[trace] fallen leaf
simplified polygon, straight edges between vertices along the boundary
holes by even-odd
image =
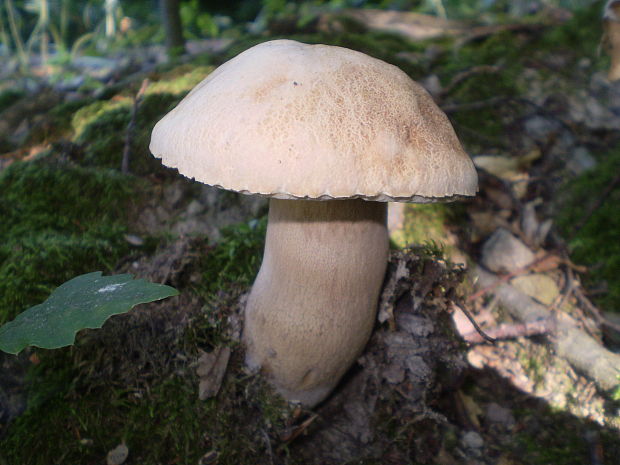
[[[199,400],[205,400],[215,396],[219,391],[227,367],[231,352],[230,347],[219,347],[208,353],[203,353],[198,360],[197,373],[200,378],[199,387]]]
[[[122,465],[126,460],[129,454],[129,450],[125,444],[120,444],[115,448],[109,451],[106,458],[106,465]]]

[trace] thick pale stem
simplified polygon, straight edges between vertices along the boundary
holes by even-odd
[[[374,324],[379,294],[388,260],[388,238],[386,226],[387,203],[358,200],[308,201],[271,199],[263,262],[247,302],[244,336],[247,352],[246,361],[250,367],[261,367],[285,398],[299,401],[307,405],[314,405],[326,397],[364,348]]]

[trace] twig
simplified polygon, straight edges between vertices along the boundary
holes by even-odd
[[[580,288],[576,288],[573,292],[578,301],[583,305],[588,312],[596,321],[600,325],[604,328],[606,327],[611,330],[620,335],[620,325],[619,325],[608,320],[592,302],[585,296],[583,292]]]
[[[496,342],[495,338],[489,335],[481,329],[473,317],[469,312],[469,311],[464,308],[459,306],[452,302],[453,309],[457,309],[461,311],[468,319],[473,326],[476,332],[471,334],[477,335],[481,338],[480,341],[481,342],[485,340],[492,343]]]
[[[554,331],[556,325],[554,318],[550,318],[518,324],[502,324],[494,328],[488,329],[485,337],[477,332],[471,332],[461,335],[465,341],[475,344],[482,343],[490,337],[495,341],[546,334]]]
[[[453,92],[455,88],[468,79],[474,76],[479,74],[490,73],[497,73],[501,71],[501,67],[492,65],[481,65],[479,66],[475,66],[456,74],[449,84],[441,91],[440,97],[443,98]]]
[[[131,141],[135,125],[136,115],[143,96],[149,84],[149,79],[144,79],[138,93],[134,96],[131,118],[126,131],[124,148],[121,165],[121,171],[124,175],[129,173],[129,164]]]
[[[268,454],[270,464],[272,465],[274,464],[272,447],[271,444],[271,440],[268,434],[265,430],[261,428],[261,433],[262,433],[266,443],[267,447],[267,456]]]
[[[617,387],[620,370],[620,355],[608,350],[595,339],[579,328],[574,319],[567,315],[563,315],[557,321],[558,329],[550,340],[557,355],[566,359],[577,371],[581,372],[596,382],[597,386],[604,391]],[[504,308],[515,318],[523,322],[529,322],[549,318],[551,314],[546,307],[535,302],[532,298],[510,285],[502,283],[494,292],[500,300]],[[482,286],[489,285],[495,281],[495,276],[479,267],[477,271],[479,281]]]

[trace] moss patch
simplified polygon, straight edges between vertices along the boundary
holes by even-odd
[[[230,59],[249,48],[263,42],[280,38],[295,40],[310,44],[324,44],[344,47],[356,50],[395,65],[399,67],[415,79],[423,78],[427,70],[427,64],[422,55],[427,43],[414,43],[399,35],[381,32],[368,31],[363,33],[359,32],[347,32],[339,34],[329,34],[321,33],[288,35],[284,37],[251,37],[240,40],[230,47],[225,56],[225,60]],[[419,54],[419,60],[414,60],[403,57],[402,52]]]
[[[618,273],[620,269],[620,220],[617,209],[620,202],[620,191],[617,187],[610,192],[608,197],[600,207],[595,210],[590,218],[577,233],[573,232],[575,227],[594,206],[612,180],[620,171],[620,149],[616,149],[599,156],[599,165],[568,183],[565,187],[559,207],[558,222],[566,237],[574,236],[569,245],[572,250],[571,258],[577,262],[589,266],[589,272],[586,276],[586,282],[591,289],[601,289],[601,283],[608,289],[596,298],[598,304],[609,310],[620,310],[620,277]]]
[[[264,220],[225,230],[220,246],[206,250],[206,257],[197,261],[191,274],[200,273],[198,284],[188,284],[181,294],[188,300],[172,305],[166,312],[175,311],[176,305],[184,308],[200,294],[206,303],[200,312],[191,315],[192,322],[184,332],[173,338],[158,333],[172,315],[160,312],[161,320],[146,311],[143,321],[130,314],[109,320],[101,331],[82,332],[75,347],[46,352],[37,350],[40,362],[31,368],[28,410],[11,424],[5,437],[0,442],[0,462],[39,464],[62,462],[91,463],[104,461],[107,452],[123,442],[129,447],[131,463],[152,464],[170,463],[195,464],[207,453],[217,458],[217,463],[225,465],[245,463],[268,464],[271,442],[285,427],[291,415],[289,406],[258,377],[249,376],[243,372],[243,354],[237,350],[233,353],[224,383],[217,398],[200,402],[197,391],[198,383],[193,364],[199,349],[207,351],[220,344],[236,345],[227,336],[225,321],[245,287],[252,279],[260,262],[265,226]],[[140,348],[130,342],[136,332],[140,335]],[[153,366],[142,362],[154,359]],[[128,372],[134,365],[136,372]]]
[[[44,299],[51,289],[72,277],[87,271],[110,270],[120,256],[127,252],[128,246],[123,237],[126,207],[135,191],[128,178],[112,171],[85,168],[55,159],[51,154],[31,162],[16,162],[0,173],[0,293],[0,323],[14,316],[26,307]]]
[[[25,92],[21,90],[13,89],[7,89],[0,91],[0,112],[1,112],[25,96]]]
[[[138,90],[131,88],[112,98],[94,102],[79,109],[72,118],[73,140],[84,148],[84,161],[85,165],[119,169],[125,145],[125,139],[133,108],[133,97]],[[139,106],[136,116],[134,131],[130,141],[130,171],[135,174],[143,175],[161,170],[161,163],[151,155],[148,147],[152,130],[157,121],[178,104],[190,89],[203,79],[211,71],[211,67],[199,66],[192,69],[184,64],[160,76],[155,76],[158,80],[150,84]]]

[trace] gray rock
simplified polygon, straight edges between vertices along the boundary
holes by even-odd
[[[55,85],[56,89],[62,92],[66,92],[75,91],[83,85],[85,81],[85,77],[82,75],[78,75],[64,80],[62,80]]]
[[[566,164],[567,169],[570,170],[573,174],[578,175],[596,166],[597,163],[596,160],[586,148],[582,146],[579,146],[574,148]]]
[[[398,328],[403,330],[414,336],[425,337],[434,331],[434,327],[432,322],[426,318],[405,313],[399,313],[396,317],[396,321]]]
[[[440,80],[436,74],[431,74],[426,77],[420,82],[423,87],[429,92],[434,99],[436,99],[439,97],[443,90]]]
[[[85,74],[102,81],[107,81],[119,67],[119,63],[117,61],[107,58],[91,56],[78,56],[72,62],[72,66],[80,70]]]
[[[547,141],[550,136],[560,131],[561,129],[561,125],[557,120],[551,119],[538,115],[536,115],[526,120],[524,126],[525,131],[529,137],[537,141],[542,142]]]
[[[574,122],[582,124],[589,129],[594,130],[617,130],[620,126],[620,116],[615,114],[614,112],[595,97],[585,91],[581,91],[576,95],[568,96],[568,118]]]
[[[405,377],[405,371],[399,364],[395,363],[390,363],[387,367],[383,369],[382,374],[383,378],[389,383],[394,384],[398,384],[404,381]]]
[[[488,240],[484,244],[482,250],[482,264],[488,269],[494,272],[499,273],[511,272],[524,267],[531,263],[535,257],[533,252],[521,241],[504,228],[498,228]]]
[[[481,449],[484,445],[484,440],[480,434],[474,431],[469,431],[463,435],[461,441],[464,447],[468,449]]]
[[[497,424],[502,426],[508,429],[512,428],[516,423],[516,421],[510,409],[501,406],[493,402],[488,404],[486,410],[486,419],[491,423]]]

